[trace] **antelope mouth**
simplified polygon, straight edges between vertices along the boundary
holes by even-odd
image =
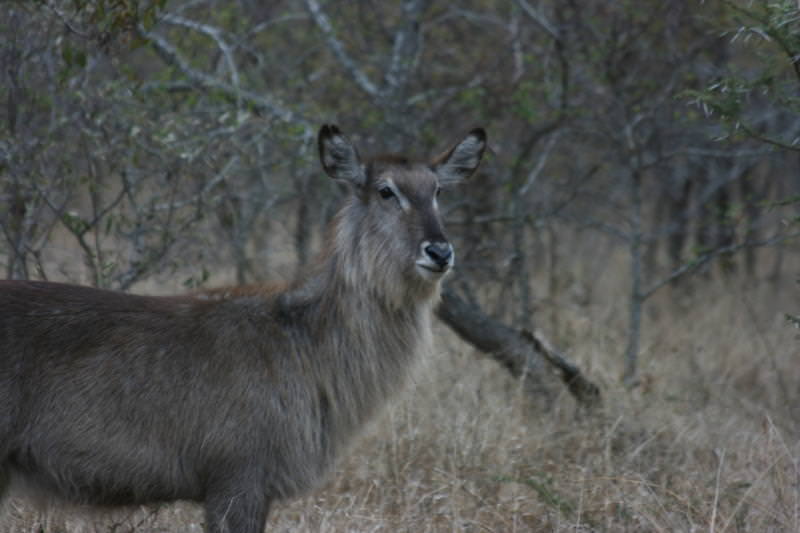
[[[449,272],[451,266],[450,264],[440,265],[423,260],[416,261],[417,270],[425,277],[440,277]]]
[[[454,263],[454,258],[453,247],[446,241],[430,241],[426,240],[421,243],[419,256],[417,256],[416,265],[420,274],[427,279],[438,279],[449,271],[452,267]]]

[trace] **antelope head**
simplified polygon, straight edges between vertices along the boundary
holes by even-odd
[[[426,285],[435,284],[454,266],[454,249],[444,233],[437,200],[442,188],[468,178],[479,165],[486,143],[486,136],[483,129],[474,129],[451,148],[429,162],[417,162],[402,156],[390,155],[362,161],[357,150],[335,125],[325,125],[320,130],[318,140],[321,163],[326,173],[332,178],[350,184],[354,192],[349,211],[341,223],[356,234],[343,237],[344,243],[350,236],[360,250],[352,252],[362,256],[367,265],[362,273],[368,275],[377,271],[390,280]]]

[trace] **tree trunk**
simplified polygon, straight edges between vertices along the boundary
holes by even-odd
[[[641,193],[641,176],[638,171],[634,171],[631,177],[631,233],[629,241],[629,254],[631,265],[630,276],[631,280],[630,289],[628,338],[626,350],[623,379],[626,386],[631,387],[636,384],[637,365],[641,330],[641,320],[642,306],[644,299],[642,295],[642,204]]]
[[[692,186],[692,180],[689,174],[681,177],[669,199],[669,217],[667,222],[670,226],[670,230],[668,236],[668,253],[670,261],[670,269],[673,270],[680,267],[683,263],[683,254],[686,242],[689,235],[689,215]]]

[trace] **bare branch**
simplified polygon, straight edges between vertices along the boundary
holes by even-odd
[[[696,270],[713,259],[721,255],[730,254],[742,249],[768,246],[794,239],[800,238],[800,233],[796,233],[785,235],[776,235],[766,239],[754,242],[742,242],[729,245],[718,248],[701,255],[693,260],[682,265],[641,293],[642,300],[649,298],[653,293],[679,278]]]
[[[554,25],[548,21],[546,17],[534,8],[525,0],[516,0],[517,5],[519,5],[522,10],[554,39],[561,42],[561,38],[558,31]]]
[[[541,332],[536,331],[520,330],[520,335],[531,343],[534,349],[552,366],[559,371],[562,380],[574,397],[582,404],[590,407],[599,405],[602,401],[599,387],[586,378],[578,367],[571,362],[560,352],[551,345]]]
[[[800,144],[797,144],[797,140],[790,144],[769,136],[761,134],[751,127],[740,121],[738,125],[747,135],[757,140],[784,150],[788,150],[798,152],[800,152]]]
[[[232,47],[223,39],[221,30],[212,26],[167,13],[162,16],[162,20],[177,25],[189,28],[209,36],[214,40],[225,58],[231,78],[231,82],[237,93],[240,91],[240,80],[238,70],[233,55]]]
[[[375,97],[379,95],[380,91],[379,87],[374,84],[356,64],[346,51],[341,41],[336,36],[332,24],[316,0],[306,0],[306,5],[313,19],[322,32],[329,47],[335,56],[346,70],[350,73],[359,88],[369,95]]]
[[[525,195],[529,189],[533,186],[541,173],[557,141],[561,134],[561,130],[556,130],[549,138],[537,162],[531,170],[523,186],[519,189],[518,194],[520,197]]]
[[[430,4],[427,0],[408,0],[403,4],[404,22],[397,31],[394,39],[392,55],[385,78],[387,85],[387,89],[396,91],[406,84],[409,74],[417,62],[419,47],[419,20],[423,12]]]
[[[146,31],[143,27],[139,25],[138,30],[141,36],[150,42],[164,61],[178,68],[190,81],[201,87],[220,91],[227,95],[233,100],[238,101],[239,98],[260,111],[265,112],[286,123],[303,126],[307,135],[313,135],[314,127],[303,117],[272,99],[266,96],[242,89],[238,89],[232,85],[211,76],[190,66],[189,62],[182,56],[172,44],[158,34]]]
[[[587,407],[600,405],[601,401],[599,388],[583,376],[578,367],[571,363],[540,334],[523,330],[519,331],[488,316],[477,306],[462,299],[451,290],[444,288],[442,292],[442,300],[436,311],[437,316],[460,337],[482,351],[488,353],[515,377],[521,378],[527,391],[534,395],[547,394],[545,385],[542,380],[545,362],[557,369],[568,389],[578,402]]]

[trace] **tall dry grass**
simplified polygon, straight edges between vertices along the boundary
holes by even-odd
[[[641,358],[641,383],[633,392],[620,384],[625,321],[624,268],[608,268],[589,301],[559,307],[555,339],[603,389],[604,407],[597,413],[580,412],[566,392],[547,409],[524,394],[502,369],[439,327],[437,351],[425,360],[405,395],[393,402],[340,462],[325,486],[302,500],[277,504],[269,522],[269,530],[288,532],[578,532],[800,532],[800,335],[783,319],[783,312],[800,312],[800,289],[790,278],[778,283],[757,282],[745,287],[739,278],[694,279],[681,289],[666,290],[648,304]],[[106,513],[84,509],[37,511],[24,501],[7,501],[0,530],[17,532],[108,531],[201,531],[202,513],[189,503]]]

